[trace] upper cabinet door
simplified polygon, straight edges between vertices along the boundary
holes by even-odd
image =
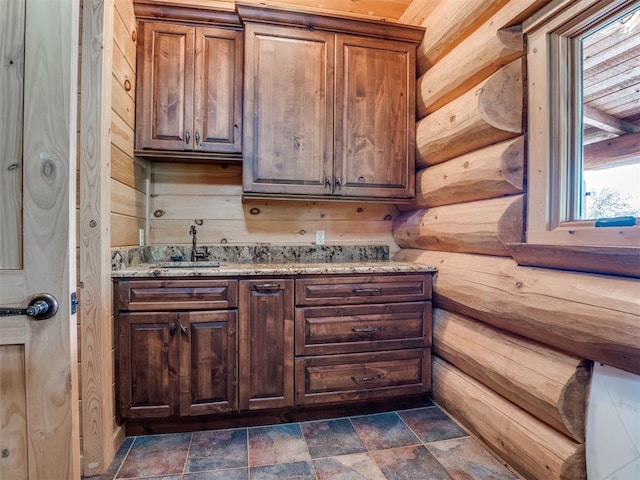
[[[403,42],[338,35],[336,49],[336,102],[335,155],[336,195],[377,197],[409,198],[414,195],[415,161],[415,89],[411,82],[415,82],[415,46]]]
[[[322,32],[266,25],[245,24],[245,82],[244,125],[245,131],[243,184],[245,192],[320,195],[332,195],[333,161],[333,117],[334,35]]]
[[[242,145],[242,92],[243,70],[243,35],[241,31],[216,28],[195,28],[194,124],[193,129],[194,141],[193,146],[195,150],[206,152],[240,152]]]
[[[235,154],[242,151],[242,125],[243,35],[241,30],[229,28],[199,27],[159,22],[140,22],[141,37],[138,49],[138,79],[136,113],[136,149],[143,155],[153,157],[148,151],[161,151]],[[180,158],[189,158],[187,153]]]
[[[193,115],[194,31],[193,27],[169,24],[140,22],[142,41],[138,50],[138,67],[139,85],[137,89],[136,124],[136,149],[147,149],[191,150],[193,143]]]

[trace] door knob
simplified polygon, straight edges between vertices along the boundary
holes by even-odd
[[[0,317],[25,315],[31,317],[36,320],[44,320],[52,317],[57,313],[59,304],[55,296],[48,293],[40,293],[32,297],[27,307],[25,308],[0,308]]]

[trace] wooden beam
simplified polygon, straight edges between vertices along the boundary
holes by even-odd
[[[436,64],[444,55],[448,53],[478,28],[508,2],[508,0],[461,0],[453,2],[449,1],[440,2],[437,6],[425,19],[421,24],[426,29],[424,38],[417,51],[417,57],[418,75],[422,75]]]
[[[499,328],[551,346],[568,353],[640,374],[640,306],[638,302],[638,282],[633,279],[518,266],[514,260],[501,257],[404,249],[394,255],[394,259],[436,266],[438,271],[434,285],[434,303],[437,307],[472,317]]]
[[[584,104],[583,109],[583,113],[584,123],[597,128],[601,130],[619,135],[624,135],[630,133],[636,133],[640,132],[640,126],[615,117]]]
[[[393,233],[396,243],[402,248],[416,248],[506,256],[510,255],[505,245],[513,238],[521,239],[523,234],[522,227],[524,200],[523,194],[501,198],[418,210],[401,214],[394,223]]]
[[[593,170],[640,163],[640,133],[631,133],[622,136],[586,145],[584,149],[583,166],[584,170]]]
[[[529,414],[440,358],[435,357],[433,362],[432,393],[434,400],[489,448],[519,473],[523,478],[536,479],[552,479],[573,480],[586,478],[585,444],[573,441]]]
[[[523,132],[523,99],[524,62],[521,58],[505,67],[455,100],[417,123],[416,132],[416,164],[418,168],[434,165],[459,156],[519,135]]]
[[[433,347],[434,353],[532,415],[576,441],[585,442],[585,413],[592,362],[562,353],[556,350],[494,328],[471,318],[436,308],[433,313]]]
[[[416,175],[416,195],[413,203],[408,205],[398,205],[401,210],[408,211],[428,207],[433,207],[499,197],[523,192],[525,145],[523,135],[461,156],[451,160],[418,171]]]
[[[519,58],[524,56],[524,44],[522,32],[518,26],[498,31],[493,24],[490,28],[483,26],[470,36],[455,49],[441,59],[421,76],[417,79],[416,90],[417,119],[420,119],[438,110],[493,74],[506,65]]]

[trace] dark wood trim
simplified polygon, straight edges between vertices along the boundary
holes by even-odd
[[[425,29],[419,26],[391,23],[381,20],[375,20],[338,16],[332,16],[274,7],[268,7],[260,5],[237,2],[236,7],[238,13],[243,22],[247,21],[252,22],[263,23],[302,28],[310,30],[320,30],[338,33],[381,38],[419,44],[422,40]]]
[[[174,162],[179,161],[182,163],[206,163],[229,164],[242,164],[242,154],[232,153],[228,154],[209,152],[180,151],[158,150],[135,149],[134,156],[151,160],[157,161]]]
[[[304,406],[281,409],[250,411],[192,417],[170,417],[163,419],[126,419],[126,435],[144,435],[151,434],[188,432],[215,429],[235,428],[323,419],[392,411],[411,408],[436,406],[425,393],[397,398],[329,406]]]
[[[242,197],[242,201],[249,200],[268,200],[268,201],[283,200],[306,201],[304,202],[315,201],[350,202],[364,202],[369,201],[378,203],[405,204],[411,203],[414,199],[410,198],[374,197],[355,196],[351,197],[339,195],[331,195],[321,196],[317,195],[295,194],[260,193],[243,192]]]
[[[236,11],[230,10],[222,10],[204,6],[193,6],[182,4],[166,2],[159,3],[148,0],[134,0],[134,11],[135,15],[138,20],[164,21],[211,26],[241,29],[242,25]]]
[[[523,243],[508,243],[506,248],[519,265],[559,269],[601,274],[626,276],[640,278],[640,247],[575,246],[565,245],[550,245]]]

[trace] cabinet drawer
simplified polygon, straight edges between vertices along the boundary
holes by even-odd
[[[310,357],[298,357],[295,362],[296,384],[296,404],[314,404],[377,399],[391,396],[417,394],[429,391],[431,384],[431,361],[429,348],[407,350]]]
[[[374,275],[313,277],[298,279],[296,283],[296,305],[334,305],[418,301],[431,299],[431,275],[417,274],[407,274],[405,275]]]
[[[116,293],[117,309],[134,311],[183,310],[222,309],[237,308],[238,294],[237,281],[229,279],[211,280],[192,280],[174,279],[172,280],[152,280],[118,281]]]
[[[305,307],[296,309],[295,326],[296,355],[314,355],[340,353],[352,353],[368,351],[414,348],[419,348],[431,345],[431,302],[414,302],[410,303],[358,305],[351,305],[339,307]]]

